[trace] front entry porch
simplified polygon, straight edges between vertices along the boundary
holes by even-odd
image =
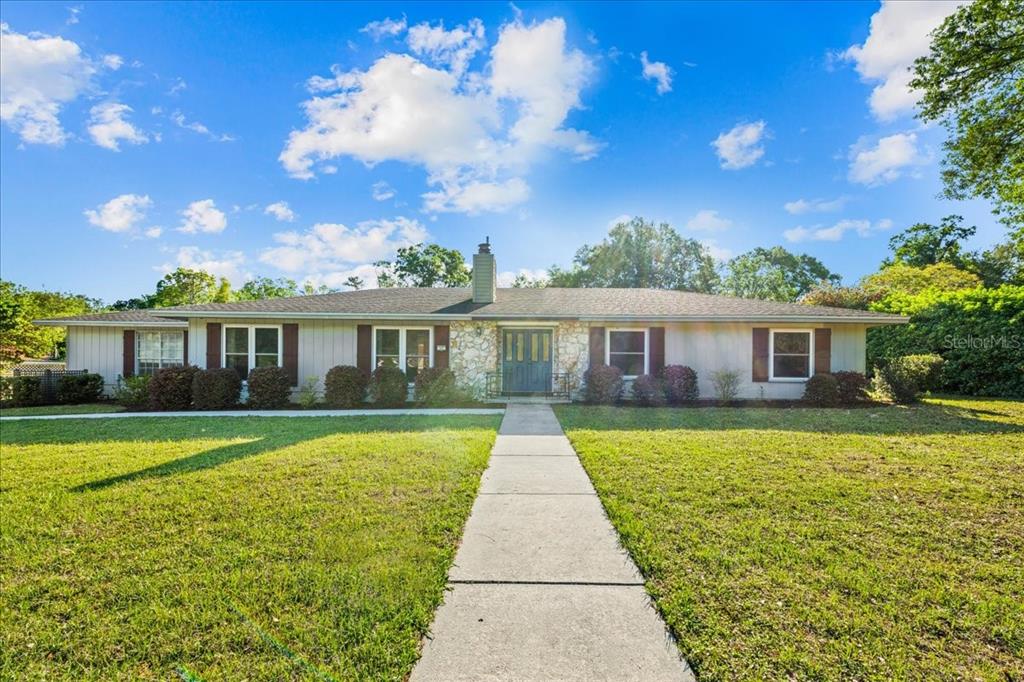
[[[500,334],[500,371],[487,373],[487,399],[513,398],[568,399],[570,391],[569,374],[553,372],[554,349],[553,328],[504,328]]]

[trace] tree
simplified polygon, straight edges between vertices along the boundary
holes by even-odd
[[[146,294],[141,296],[127,299],[117,300],[109,306],[110,310],[118,311],[148,309],[155,307],[155,296],[152,294]]]
[[[543,288],[548,286],[548,280],[543,277],[533,277],[523,272],[516,275],[512,283],[512,288]]]
[[[302,295],[319,295],[337,293],[339,290],[331,288],[324,284],[315,285],[307,281],[302,285]]]
[[[597,287],[652,288],[694,291],[710,293],[718,287],[719,279],[716,262],[705,246],[696,240],[683,238],[667,223],[656,224],[637,217],[626,223],[620,223],[612,227],[607,238],[595,245],[584,245],[577,251],[571,268],[566,270],[555,266],[549,269],[549,287]]]
[[[869,292],[861,287],[846,287],[838,286],[830,282],[822,282],[800,297],[799,302],[806,305],[810,305],[834,307],[863,310],[867,310],[871,304],[881,298],[881,294]]]
[[[462,255],[458,250],[445,248],[435,244],[416,244],[406,247],[399,248],[394,262],[382,260],[374,263],[376,269],[379,287],[465,287],[471,282],[471,274]]]
[[[923,267],[942,262],[950,263],[958,267],[963,267],[966,261],[961,242],[974,235],[976,231],[975,226],[965,227],[961,225],[963,218],[957,215],[950,215],[943,218],[938,226],[926,223],[918,223],[891,238],[888,245],[893,252],[893,261],[884,261],[883,266],[895,262],[917,267]]]
[[[910,86],[922,93],[918,116],[925,122],[941,121],[948,132],[942,173],[945,197],[953,199],[983,197],[994,202],[996,211],[1007,225],[1024,225],[1024,0],[976,0],[961,7],[944,21],[932,34],[930,54],[915,60]]]
[[[879,271],[861,279],[861,287],[867,292],[880,298],[895,293],[911,295],[930,290],[945,291],[974,288],[981,286],[982,282],[978,276],[968,271],[959,268],[948,262],[940,262],[922,267],[918,267],[902,263],[895,263],[884,267]]]
[[[247,282],[234,293],[234,300],[263,300],[299,296],[298,286],[294,280],[283,278],[274,279],[267,277],[258,277]]]
[[[215,302],[225,299],[231,291],[226,279],[221,278],[220,282],[212,275],[206,272],[179,267],[174,271],[164,276],[157,284],[154,300],[154,307],[164,307]]]
[[[7,363],[17,361],[26,357],[44,357],[53,354],[59,357],[62,353],[66,335],[65,329],[58,327],[40,327],[33,324],[33,320],[81,314],[95,311],[101,307],[100,301],[76,294],[42,291],[33,291],[12,282],[0,280],[0,362]]]
[[[739,297],[783,301],[794,301],[824,281],[837,286],[842,279],[839,275],[830,271],[818,259],[806,254],[794,254],[781,247],[777,246],[768,249],[759,247],[738,256],[728,262],[722,288],[723,293]]]
[[[343,282],[343,286],[347,287],[353,290],[358,290],[362,289],[365,285],[364,281],[361,277],[355,276],[350,276]]]
[[[1024,228],[1020,228],[1008,241],[996,245],[990,249],[980,253],[973,254],[967,267],[974,273],[980,277],[986,286],[994,288],[1004,284],[1024,285]]]

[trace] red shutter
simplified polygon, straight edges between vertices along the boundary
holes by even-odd
[[[831,328],[821,328],[814,331],[815,346],[814,351],[814,373],[831,373]]]
[[[435,346],[434,355],[434,366],[438,368],[449,368],[449,345],[450,329],[449,325],[438,325],[434,327],[434,342]],[[442,346],[444,350],[441,350]]]
[[[594,367],[606,364],[605,355],[605,327],[591,327],[589,341],[589,366]]]
[[[282,366],[288,376],[292,386],[298,386],[298,349],[299,343],[298,324],[292,323],[282,325],[282,349],[283,353]]]
[[[122,377],[127,378],[133,376],[135,371],[135,353],[136,347],[134,330],[124,330],[123,335],[123,364]]]
[[[183,365],[187,366],[190,365],[189,358],[189,334],[188,330],[183,330]]]
[[[206,337],[206,368],[209,369],[221,368],[221,343],[222,325],[219,323],[207,323],[206,328],[207,332]]]
[[[649,352],[649,373],[653,375],[659,375],[665,367],[665,327],[651,327],[648,332]]]
[[[371,342],[372,344],[372,329],[371,325],[357,325],[357,348],[356,357],[357,367],[368,373],[372,372]]]
[[[752,381],[757,382],[765,382],[769,380],[769,328],[753,328],[752,371]]]

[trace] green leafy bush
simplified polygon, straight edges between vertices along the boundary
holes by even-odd
[[[429,406],[438,406],[451,405],[470,400],[469,396],[457,386],[455,374],[449,368],[429,368],[418,371],[414,384],[414,395],[416,401]]]
[[[315,376],[310,376],[305,379],[298,392],[298,401],[301,406],[307,409],[312,409],[317,405],[319,398],[317,388],[318,378]]]
[[[830,373],[820,373],[810,377],[805,384],[805,389],[802,400],[817,407],[833,407],[839,404],[841,399],[838,379]]]
[[[248,405],[255,409],[279,409],[287,406],[291,395],[291,380],[286,371],[280,367],[271,366],[254,368],[248,374]]]
[[[900,404],[908,404],[916,401],[919,394],[919,387],[905,375],[900,372],[899,368],[891,364],[887,364],[876,368],[871,383],[871,392],[874,398],[878,400],[892,402]]]
[[[666,394],[664,384],[660,377],[648,374],[637,377],[632,383],[631,390],[633,398],[637,404],[650,407],[656,407],[665,405],[666,401]]]
[[[200,410],[213,410],[228,409],[236,406],[239,401],[241,390],[241,381],[236,370],[229,368],[218,368],[197,371],[193,379],[192,390],[194,408]]]
[[[347,409],[359,406],[365,398],[370,377],[362,369],[352,366],[337,366],[331,368],[328,372],[325,379],[325,401],[330,407]]]
[[[996,289],[980,288],[950,291],[926,291],[916,295],[892,294],[871,309],[912,316],[909,324],[868,329],[867,346],[869,367],[883,365],[888,359],[917,354],[937,354],[946,360],[937,383],[931,389],[970,395],[982,395],[1023,398],[1024,394],[1024,287],[1005,285]]]
[[[840,371],[833,374],[838,384],[839,400],[842,405],[852,405],[864,401],[868,398],[867,391],[869,384],[868,380],[863,373],[853,371]]]
[[[192,385],[195,374],[200,371],[198,367],[187,365],[186,366],[163,368],[154,372],[149,382],[149,405],[151,409],[158,411],[180,411],[190,409],[192,404]]]
[[[691,367],[679,365],[667,365],[660,374],[664,384],[667,402],[673,405],[677,405],[687,402],[695,401],[699,394],[697,374]]]
[[[79,375],[66,375],[61,377],[57,390],[57,402],[64,404],[78,404],[94,402],[100,398],[103,392],[104,382],[101,375],[93,373]]]
[[[133,411],[143,410],[149,407],[150,402],[149,395],[149,386],[151,378],[149,375],[140,375],[125,378],[119,376],[117,386],[114,391],[114,400],[128,410]]]
[[[930,391],[937,390],[941,385],[941,378],[945,361],[939,354],[917,354],[904,356],[896,359],[889,364],[895,364],[903,374],[909,378],[922,391]]]
[[[714,371],[711,375],[712,384],[715,390],[716,396],[721,403],[726,404],[730,403],[736,400],[738,396],[741,373],[737,370],[723,370]]]
[[[385,406],[402,406],[406,403],[408,396],[408,383],[405,373],[396,367],[390,366],[381,366],[374,370],[371,376],[369,387],[370,396],[375,403]]]
[[[598,365],[588,369],[585,374],[584,398],[586,402],[594,404],[615,404],[621,399],[624,387],[622,371],[617,367],[606,365]]]
[[[35,406],[44,404],[45,400],[43,389],[42,381],[39,377],[31,376],[18,376],[13,378],[12,383],[12,401],[14,406],[20,407]]]
[[[0,376],[0,404],[7,403],[13,399],[13,377],[5,376]]]
[[[889,359],[876,368],[872,383],[872,389],[877,397],[894,402],[904,404],[914,402],[922,391],[937,384],[944,362],[940,356],[932,354],[918,354]]]

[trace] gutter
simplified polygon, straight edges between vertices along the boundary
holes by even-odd
[[[33,320],[34,325],[48,327],[87,326],[115,327],[144,328],[188,328],[188,323],[183,320],[124,321],[94,320],[77,320],[73,318],[66,319],[53,319]]]

